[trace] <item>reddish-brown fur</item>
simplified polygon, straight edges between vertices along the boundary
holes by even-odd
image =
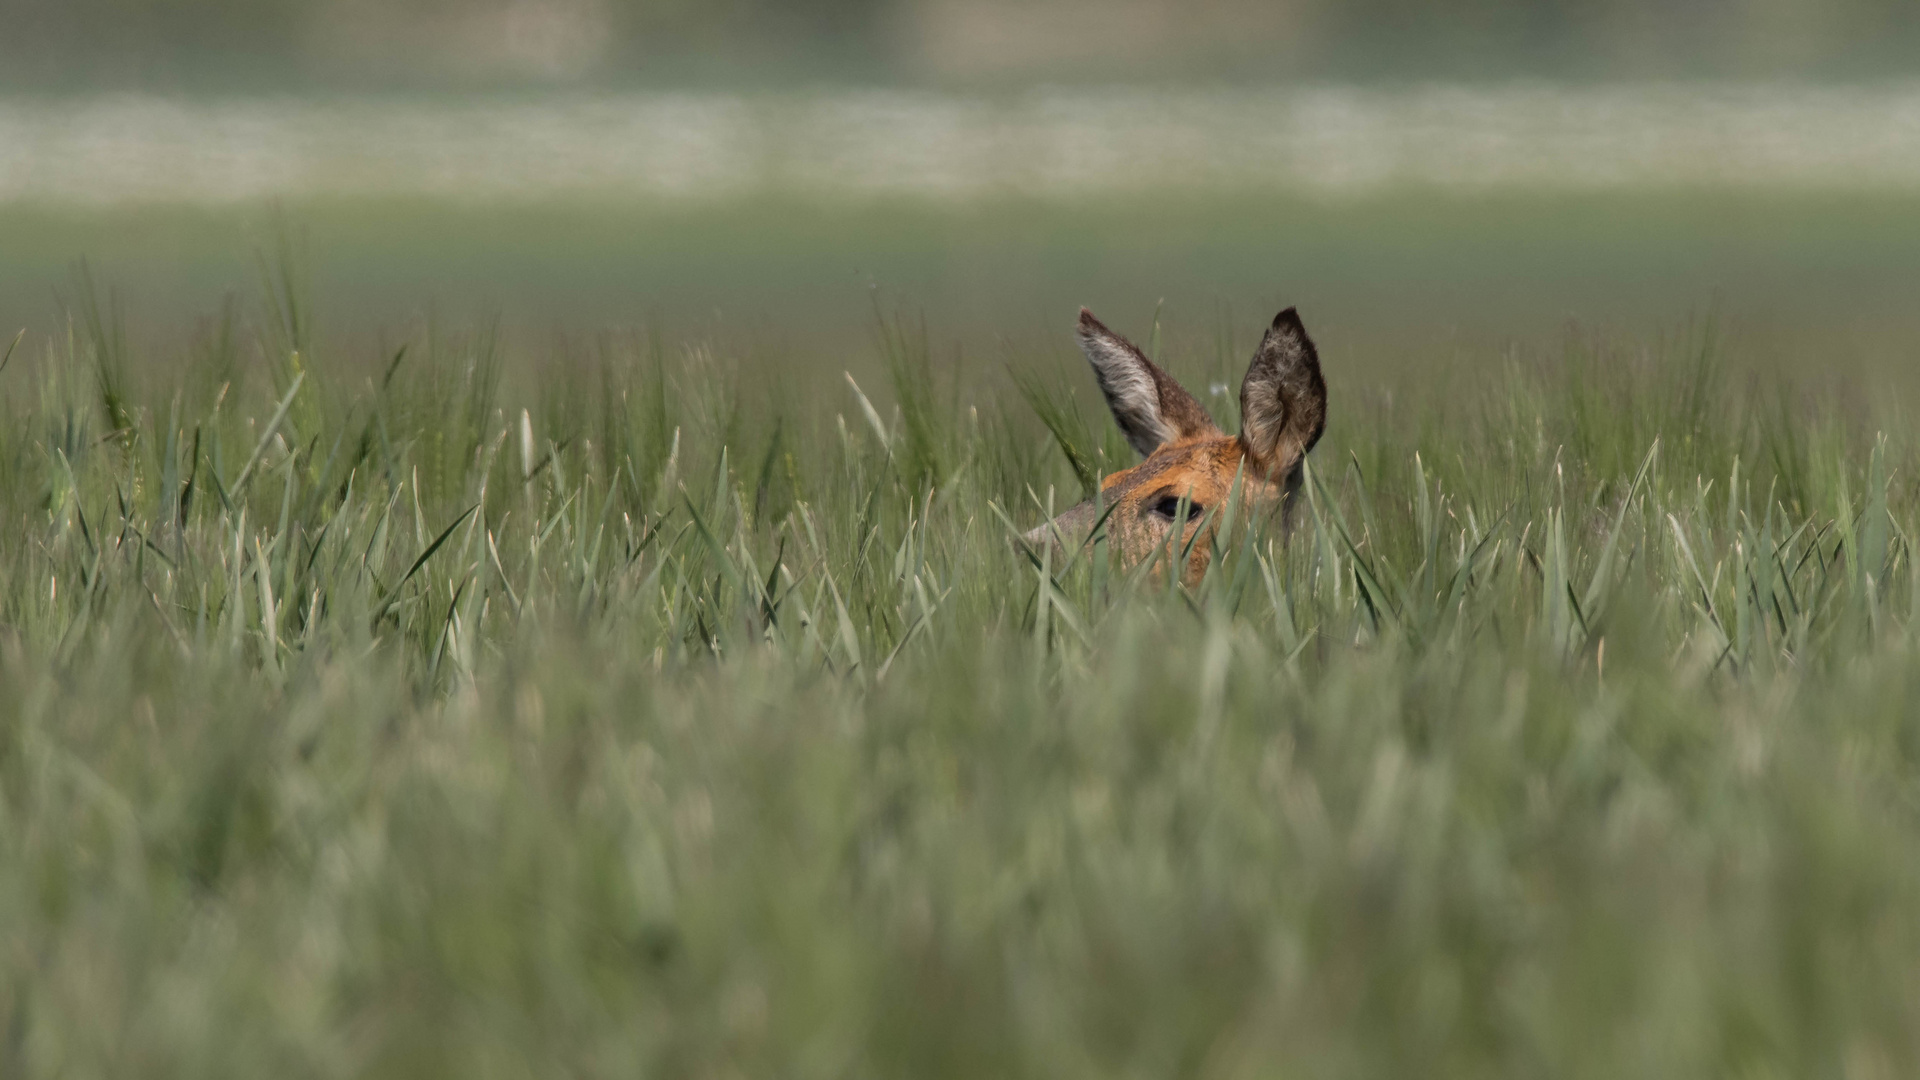
[[[1302,463],[1325,427],[1325,390],[1315,349],[1291,307],[1277,316],[1252,360],[1241,388],[1242,434],[1223,433],[1194,398],[1129,343],[1082,310],[1078,335],[1115,418],[1145,460],[1103,478],[1099,503],[1085,502],[1027,534],[1029,542],[1076,545],[1107,506],[1106,530],[1122,563],[1135,563],[1156,553],[1166,542],[1185,499],[1187,516],[1170,548],[1173,558],[1188,550],[1181,578],[1195,582],[1209,563],[1220,509],[1226,505],[1238,480],[1245,514],[1282,504],[1299,484]],[[1209,535],[1194,536],[1205,525]]]

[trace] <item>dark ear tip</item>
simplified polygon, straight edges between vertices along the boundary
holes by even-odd
[[[1295,307],[1290,306],[1275,316],[1272,325],[1273,329],[1292,328],[1304,329]]]

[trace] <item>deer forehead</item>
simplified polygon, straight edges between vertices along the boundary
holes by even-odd
[[[1226,497],[1237,475],[1242,475],[1247,494],[1256,497],[1269,485],[1243,474],[1244,449],[1238,439],[1231,437],[1212,437],[1186,440],[1162,446],[1138,465],[1108,475],[1102,482],[1102,492],[1110,502],[1142,499],[1166,491],[1174,495],[1187,494],[1196,501],[1212,501]]]

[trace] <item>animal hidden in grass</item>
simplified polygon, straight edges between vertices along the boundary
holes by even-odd
[[[1265,333],[1240,385],[1241,431],[1227,436],[1195,398],[1125,338],[1114,333],[1083,308],[1079,315],[1078,340],[1120,429],[1143,461],[1103,478],[1098,495],[1025,534],[1031,545],[1076,548],[1102,523],[1119,562],[1132,565],[1151,557],[1185,561],[1181,578],[1196,583],[1209,564],[1222,513],[1238,485],[1241,520],[1284,507],[1301,482],[1303,463],[1325,428],[1326,391],[1315,348],[1293,307],[1279,313]]]

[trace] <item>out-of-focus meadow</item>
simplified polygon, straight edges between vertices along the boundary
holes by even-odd
[[[921,90],[814,90],[774,93],[548,90],[531,96],[294,98],[109,96],[11,98],[0,105],[0,323],[44,330],[63,319],[63,288],[84,256],[142,333],[160,341],[259,281],[258,255],[293,241],[320,326],[350,334],[400,326],[428,311],[461,319],[498,317],[517,341],[567,329],[644,325],[685,335],[752,331],[821,358],[827,378],[867,339],[874,301],[924,312],[939,335],[988,357],[1003,340],[1054,341],[1080,302],[1201,327],[1289,302],[1310,310],[1346,364],[1431,363],[1438,349],[1497,356],[1508,343],[1553,341],[1570,324],[1643,337],[1712,318],[1757,362],[1902,368],[1915,327],[1913,254],[1920,240],[1920,92],[1907,84],[1823,88],[1763,84],[1575,87],[1534,84],[1476,86]]]
[[[1919,571],[1920,85],[1903,66],[1920,28],[1899,4],[1410,3],[908,0],[760,3],[29,0],[0,14],[0,710],[0,1076],[1905,1076],[1920,1071]],[[1081,303],[1142,343],[1234,430],[1238,380],[1265,320],[1294,304],[1321,345],[1332,408],[1289,534],[1269,514],[1215,508],[1231,543],[1196,585],[1117,565],[1100,535],[1059,564],[1009,538],[1131,459],[1071,342]]]

